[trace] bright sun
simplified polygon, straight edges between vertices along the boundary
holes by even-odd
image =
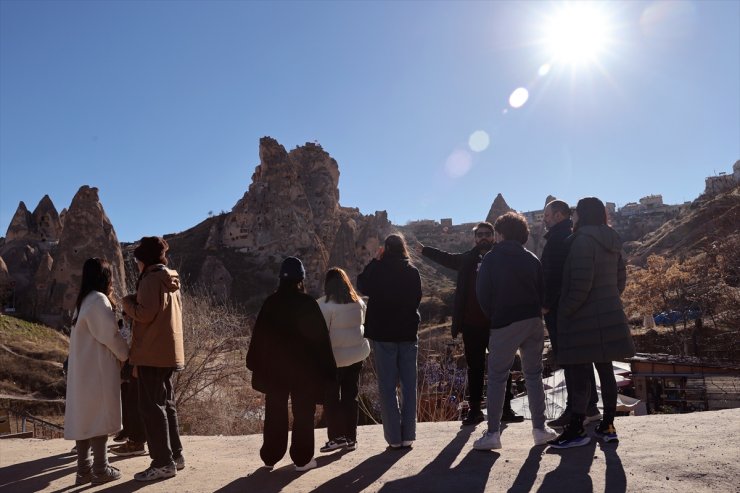
[[[564,63],[574,65],[589,64],[598,61],[599,56],[604,50],[607,44],[610,25],[606,15],[600,8],[600,3],[574,2],[565,4],[546,21],[543,41],[554,63]]]

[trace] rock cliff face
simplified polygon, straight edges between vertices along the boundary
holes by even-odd
[[[700,198],[693,202],[686,213],[681,216],[664,223],[638,240],[626,243],[625,248],[631,264],[644,265],[649,255],[654,254],[679,258],[706,250],[719,238],[726,239],[739,236],[738,225],[740,221],[740,186],[731,190],[708,197]]]
[[[222,246],[234,249],[253,258],[267,270],[277,272],[277,267],[284,257],[293,255],[302,259],[307,272],[307,287],[314,295],[320,291],[327,268],[336,265],[344,267],[353,278],[374,253],[391,226],[384,211],[371,216],[364,216],[356,209],[340,207],[338,186],[339,172],[337,162],[317,144],[308,143],[289,152],[273,138],[265,137],[260,140],[260,164],[256,167],[249,189],[224,219],[222,228],[215,223],[211,227],[207,244],[212,248]]]
[[[111,262],[114,272],[114,289],[117,295],[122,295],[125,281],[121,251],[115,232],[99,201],[97,188],[84,186],[76,193],[69,210],[65,215],[65,228],[54,205],[48,196],[44,196],[32,214],[27,211],[25,204],[21,202],[8,229],[5,240],[0,249],[0,255],[6,264],[8,275],[12,278],[16,312],[24,316],[38,319],[52,326],[59,327],[69,322],[80,283],[81,267],[88,257],[103,257]]]
[[[81,281],[81,271],[84,261],[91,257],[102,257],[110,262],[113,272],[113,285],[115,294],[120,297],[124,294],[125,278],[123,259],[120,245],[113,227],[99,200],[97,187],[82,186],[74,197],[65,218],[59,244],[53,255],[50,285],[46,293],[40,293],[40,309],[39,318],[58,323],[71,317]]]

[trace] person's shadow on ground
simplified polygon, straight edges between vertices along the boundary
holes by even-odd
[[[370,486],[384,474],[396,463],[413,449],[405,448],[397,450],[389,448],[385,451],[380,453],[367,459],[350,470],[336,477],[314,489],[311,493],[335,493],[338,491],[361,491]]]
[[[237,479],[217,490],[213,493],[241,493],[245,492],[276,493],[283,491],[286,486],[303,474],[302,472],[296,472],[293,463],[270,471],[261,467],[246,476]],[[340,459],[348,451],[341,451],[333,454],[316,457],[317,467],[320,468]]]
[[[455,437],[440,453],[437,457],[423,468],[417,475],[388,482],[379,491],[383,493],[422,491],[426,493],[459,491],[467,493],[484,493],[490,472],[500,454],[490,451],[482,451],[474,450],[471,446],[469,451],[455,467],[451,467],[468,441],[475,427],[463,427]]]
[[[617,453],[618,443],[604,443],[600,442],[599,446],[605,457],[606,466],[605,479],[605,493],[625,493],[627,490],[627,481],[625,472],[620,458]]]
[[[51,483],[64,476],[70,476],[70,488],[74,487],[74,483],[76,471],[76,454],[64,453],[35,460],[15,464],[2,468],[0,476],[0,491],[11,491],[15,493],[36,492],[48,488]]]
[[[547,493],[563,491],[563,485],[568,485],[568,491],[575,493],[588,492],[593,492],[593,483],[589,473],[595,456],[595,451],[597,444],[604,454],[605,464],[605,493],[625,493],[627,489],[626,475],[620,458],[617,453],[618,443],[605,443],[593,438],[587,446],[578,447],[571,449],[548,449],[546,453],[560,455],[562,460],[556,469],[546,474],[537,493]],[[521,489],[516,491],[530,491]],[[527,466],[526,462],[523,468]],[[533,476],[531,485],[534,480]]]
[[[589,472],[594,459],[595,448],[597,443],[596,439],[592,438],[588,445],[566,449],[555,449],[550,446],[545,453],[560,456],[560,463],[556,468],[546,474],[538,491],[540,493],[562,492],[565,486],[570,493],[593,493],[593,484]]]
[[[530,449],[529,455],[520,469],[518,474],[507,493],[517,493],[530,492],[538,473],[543,452],[546,446],[544,445],[536,445]]]

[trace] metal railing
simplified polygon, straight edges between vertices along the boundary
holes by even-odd
[[[64,427],[50,422],[32,415],[26,411],[19,411],[12,408],[5,408],[0,410],[0,414],[6,414],[11,424],[11,434],[26,434],[31,432],[33,438],[47,439],[60,438],[64,438]]]

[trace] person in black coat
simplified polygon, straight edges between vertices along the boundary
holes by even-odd
[[[568,204],[561,200],[553,200],[547,204],[544,210],[544,221],[548,231],[544,237],[546,241],[541,258],[545,287],[545,293],[543,305],[543,313],[553,352],[557,355],[558,345],[558,332],[557,328],[558,306],[562,287],[563,269],[569,249],[569,243],[568,239],[573,232],[573,223],[571,219],[571,210]],[[594,375],[592,371],[590,375],[591,394],[584,423],[595,421],[602,418],[597,406],[598,397]],[[548,426],[555,428],[562,428],[570,422],[571,408],[571,393],[569,389],[567,393],[566,407],[558,418],[548,422]],[[571,367],[567,365],[563,368],[567,390],[570,377]]]
[[[365,335],[372,343],[381,407],[381,413],[385,438],[391,448],[410,447],[415,439],[416,421],[416,409],[418,333],[420,318],[418,310],[422,295],[419,271],[410,263],[405,242],[400,235],[393,234],[387,237],[376,257],[369,263],[358,277],[357,287],[362,293],[369,297],[365,322]],[[399,382],[401,391],[400,407],[395,388]]]
[[[485,420],[481,408],[486,360],[486,351],[488,347],[490,321],[481,310],[476,293],[476,282],[479,268],[484,255],[493,247],[494,226],[487,222],[480,222],[473,230],[475,245],[472,249],[462,253],[451,253],[419,244],[419,253],[444,267],[458,271],[452,318],[452,338],[456,337],[458,333],[462,332],[467,370],[467,391],[469,406],[469,411],[463,420],[463,425],[475,425]],[[511,408],[511,395],[512,378],[509,374],[502,418],[502,422],[521,422],[524,418],[516,414]]]
[[[246,359],[247,368],[252,371],[252,388],[265,394],[264,443],[259,453],[267,469],[271,469],[285,454],[288,441],[288,400],[290,396],[293,415],[292,438],[290,455],[298,471],[304,471],[318,466],[313,458],[314,448],[314,418],[316,402],[322,402],[324,389],[336,377],[336,366],[326,323],[317,302],[304,291],[303,281],[306,273],[300,260],[294,257],[288,257],[283,261],[280,271],[280,283],[278,289],[265,300],[257,317]]]

